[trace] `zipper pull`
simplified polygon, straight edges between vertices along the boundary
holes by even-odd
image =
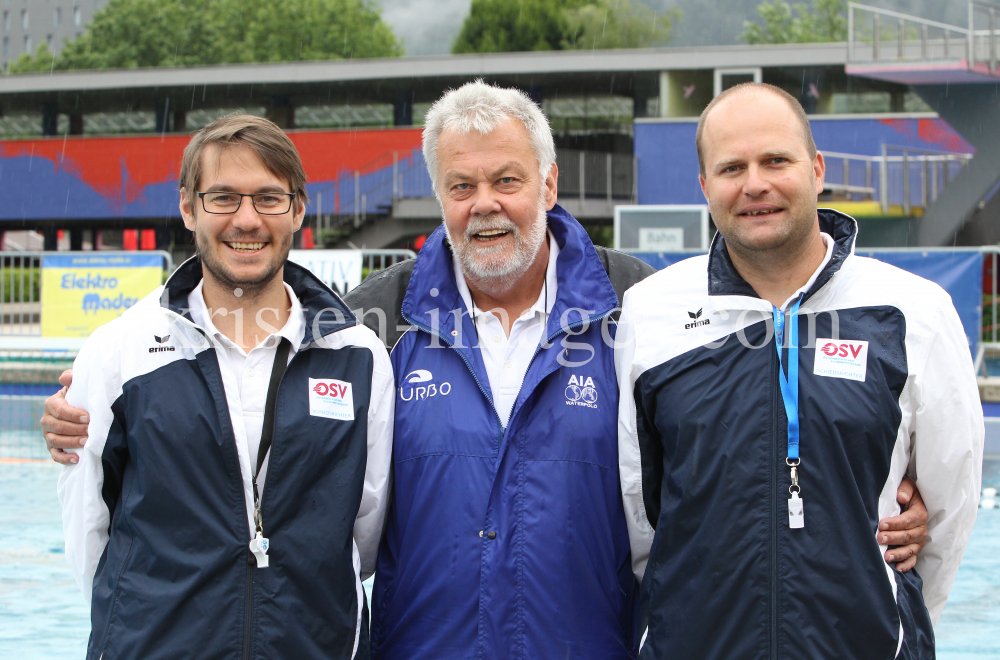
[[[255,502],[254,519],[256,527],[256,532],[255,537],[249,542],[249,549],[256,559],[258,568],[265,568],[269,566],[269,558],[267,554],[269,547],[269,540],[263,536],[262,529],[262,518],[259,497]]]

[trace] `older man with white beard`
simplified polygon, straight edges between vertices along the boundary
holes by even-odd
[[[618,481],[616,434],[617,390],[611,345],[615,325],[604,322],[616,312],[622,291],[653,271],[635,258],[594,246],[579,223],[556,204],[557,180],[554,145],[548,123],[536,104],[522,92],[474,82],[446,94],[426,115],[423,150],[445,220],[426,242],[418,258],[373,276],[345,299],[353,307],[378,308],[412,326],[400,335],[391,319],[387,340],[397,381],[393,498],[376,570],[371,633],[373,658],[445,660],[535,658],[633,658],[638,648],[632,613],[637,586],[630,570],[628,537]]]

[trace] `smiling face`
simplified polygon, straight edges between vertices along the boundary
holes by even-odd
[[[186,227],[195,232],[197,246],[207,284],[213,283],[232,291],[237,288],[252,298],[260,293],[281,274],[291,246],[293,233],[302,225],[305,209],[303,204],[293,203],[289,211],[281,215],[261,215],[255,210],[250,198],[244,198],[236,212],[227,214],[210,214],[205,211],[201,201],[193,191],[182,190],[180,208]],[[270,172],[251,147],[239,145],[223,148],[211,143],[202,152],[202,172],[197,191],[219,191],[243,193],[291,192],[288,182]]]
[[[437,146],[439,191],[449,240],[466,276],[479,286],[498,292],[511,287],[535,261],[545,237],[546,213],[556,202],[556,184],[557,170],[554,164],[545,180],[540,175],[538,161],[532,149],[529,133],[520,121],[508,119],[486,136],[474,130],[466,134],[450,129],[442,133]]]
[[[713,220],[726,241],[728,249],[747,255],[776,251],[792,253],[806,245],[818,231],[817,196],[822,191],[825,168],[822,154],[811,157],[797,117],[784,99],[766,91],[752,91],[725,99],[711,111],[705,121],[702,145],[706,173],[700,177],[702,189],[709,204]]]

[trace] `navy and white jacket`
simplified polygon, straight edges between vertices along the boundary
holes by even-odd
[[[891,266],[852,254],[858,225],[842,213],[820,210],[820,229],[835,241],[828,261],[805,287],[799,319],[800,478],[805,528],[790,529],[788,519],[787,421],[780,386],[771,307],[738,275],[718,234],[709,255],[680,262],[635,285],[624,297],[617,359],[621,382],[620,469],[636,576],[642,580],[640,606],[649,623],[640,658],[754,659],[845,658],[857,659],[934,658],[933,623],[941,613],[974,523],[979,494],[984,428],[968,343],[950,298],[939,286]],[[929,512],[929,539],[915,570],[903,575],[886,563],[875,533],[879,519],[899,513],[895,491],[904,475],[913,476]]]
[[[302,267],[286,262],[283,277],[301,303],[305,315],[306,335],[283,375],[277,395],[273,438],[261,500],[264,534],[270,540],[269,568],[258,568],[248,548],[253,526],[252,471],[246,451],[238,451],[219,365],[218,346],[187,316],[187,296],[201,279],[201,263],[193,258],[178,268],[166,283],[120,317],[95,331],[80,350],[67,400],[90,413],[89,438],[77,465],[66,467],[59,480],[68,562],[83,592],[92,598],[92,630],[87,659],[210,658],[214,659],[353,658],[362,636],[363,593],[360,580],[372,572],[387,507],[393,401],[391,366],[380,342],[325,285]],[[354,412],[340,412],[341,419],[312,414],[310,379],[335,379],[351,385]]]
[[[475,347],[477,335],[457,289],[452,256],[441,227],[430,236],[416,260],[402,306],[402,316],[413,326],[395,345],[390,356],[397,381],[392,501],[373,585],[372,656],[381,660],[562,659],[622,660],[634,657],[638,644],[632,620],[637,584],[631,570],[629,542],[619,485],[616,433],[618,398],[612,347],[615,325],[603,322],[618,308],[618,299],[598,253],[581,226],[558,206],[548,214],[548,226],[560,247],[557,263],[558,290],[543,339],[527,371],[505,430],[496,414],[480,353]],[[366,298],[363,285],[352,301]]]

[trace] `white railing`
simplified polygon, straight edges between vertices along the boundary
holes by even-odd
[[[848,5],[848,59],[849,63],[890,61],[955,59],[964,57],[970,70],[980,63],[988,67],[990,73],[996,73],[998,49],[997,38],[997,17],[999,6],[975,0],[968,2],[968,27],[961,27],[853,2]]]
[[[973,156],[966,154],[889,145],[882,145],[882,156],[871,156],[822,151],[827,164],[827,174],[824,186],[826,190],[856,199],[878,200],[884,213],[888,213],[890,205],[898,203],[903,209],[905,215],[909,215],[912,207],[917,206],[925,208],[935,201],[940,193]]]

